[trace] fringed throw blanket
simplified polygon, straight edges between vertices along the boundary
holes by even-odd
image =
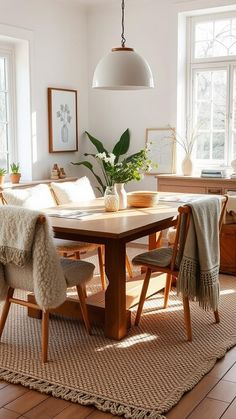
[[[66,297],[66,281],[56,251],[51,233],[51,229],[47,217],[45,222],[41,224],[37,222],[39,212],[20,207],[8,206],[2,206],[0,209],[0,301],[5,299],[8,286],[5,280],[4,273],[4,265],[11,263],[19,267],[18,275],[24,275],[24,266],[31,267],[33,287],[37,303],[43,309],[47,309],[56,307],[63,303]]]
[[[190,204],[192,211],[190,223],[179,271],[177,286],[177,292],[189,297],[190,299],[199,301],[199,305],[203,308],[217,310],[219,301],[219,228],[220,202],[217,197],[212,197],[195,201]]]

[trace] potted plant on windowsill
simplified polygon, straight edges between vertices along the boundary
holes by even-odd
[[[19,163],[17,163],[17,164],[13,162],[10,166],[11,169],[10,178],[12,184],[18,184],[20,180],[21,174],[19,171],[20,167]]]
[[[0,186],[3,186],[5,178],[5,175],[7,172],[4,168],[0,168]]]

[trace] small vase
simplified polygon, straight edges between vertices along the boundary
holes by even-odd
[[[115,186],[115,188],[117,192],[119,199],[119,210],[126,209],[127,207],[127,194],[124,188],[124,183],[116,183]]]
[[[182,162],[182,172],[184,176],[191,176],[193,171],[193,163],[190,154],[186,154]]]
[[[115,212],[119,210],[119,197],[116,190],[114,186],[107,186],[105,191],[104,198],[104,202],[105,210],[109,212]]]

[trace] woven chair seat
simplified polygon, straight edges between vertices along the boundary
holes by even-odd
[[[137,255],[131,262],[135,265],[145,265],[147,264],[155,266],[166,267],[170,264],[173,253],[173,248],[170,247],[166,248],[163,247]]]
[[[78,252],[83,252],[92,251],[97,249],[99,245],[92,243],[83,242],[66,240],[54,238],[54,243],[58,251],[63,252],[69,252],[73,253]]]
[[[91,263],[85,261],[79,260],[73,260],[65,258],[61,258],[61,263],[67,284],[68,287],[71,287],[79,285],[83,285],[90,281],[92,279],[95,266]]]

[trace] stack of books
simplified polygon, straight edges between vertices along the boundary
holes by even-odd
[[[201,172],[201,177],[206,178],[223,178],[227,177],[227,174],[225,169],[203,169]]]

